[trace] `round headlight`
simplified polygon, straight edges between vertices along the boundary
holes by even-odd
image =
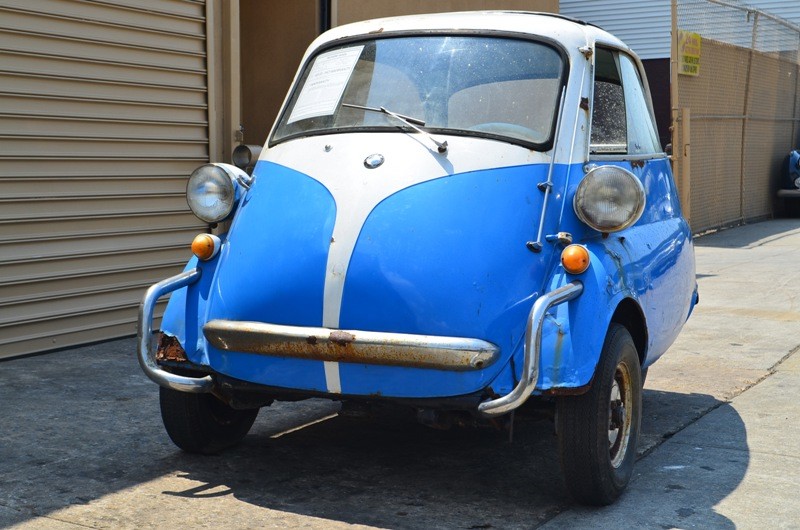
[[[214,223],[225,219],[231,212],[236,200],[236,186],[232,177],[221,167],[211,164],[207,164],[196,169],[191,175],[187,184],[187,201],[191,210],[200,219],[209,223]]]
[[[604,233],[620,231],[634,224],[641,217],[645,204],[645,192],[642,184],[636,176],[629,171],[616,166],[602,166],[590,170],[578,186],[574,200],[574,209],[579,219],[594,229]]]

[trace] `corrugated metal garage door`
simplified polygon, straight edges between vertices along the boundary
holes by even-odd
[[[160,0],[138,1],[0,0],[0,358],[134,333],[137,305],[147,285],[178,271],[188,256],[188,244],[201,226],[189,212],[184,199],[186,177],[197,165],[209,160],[205,7],[202,1]]]

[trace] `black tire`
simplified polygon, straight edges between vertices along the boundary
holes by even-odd
[[[641,371],[637,350],[627,329],[620,325],[612,323],[608,331],[590,391],[582,395],[561,397],[557,403],[557,426],[559,450],[562,469],[567,488],[577,502],[588,505],[602,506],[611,504],[622,494],[630,479],[634,466],[641,419]]]
[[[195,394],[182,392],[160,387],[160,406],[163,423],[170,438],[179,448],[189,453],[214,454],[233,446],[240,442],[249,431],[258,414],[259,409],[237,410],[230,407],[211,394]]]

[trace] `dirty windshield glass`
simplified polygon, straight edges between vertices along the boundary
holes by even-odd
[[[563,67],[562,56],[552,47],[543,43],[509,38],[465,36],[421,36],[388,38],[358,42],[327,50],[317,55],[304,70],[272,139],[273,143],[292,137],[360,130],[390,130],[411,129],[384,112],[374,112],[383,108],[424,125],[425,130],[448,134],[485,136],[539,148],[550,141],[558,103]]]

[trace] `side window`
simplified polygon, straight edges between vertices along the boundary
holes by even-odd
[[[592,124],[590,144],[590,153],[603,154],[618,153],[623,154],[627,152],[627,125],[625,99],[622,86],[622,79],[615,54],[606,49],[597,48],[595,62],[595,78],[594,95],[592,107]]]
[[[595,83],[592,110],[592,125],[590,145],[590,152],[594,154],[624,154],[641,155],[659,153],[660,149],[654,125],[645,96],[640,77],[635,64],[629,56],[601,48],[597,48],[595,62]]]
[[[650,154],[660,152],[660,146],[656,131],[646,99],[642,82],[635,64],[629,56],[622,54],[619,55],[628,119],[628,154]]]

